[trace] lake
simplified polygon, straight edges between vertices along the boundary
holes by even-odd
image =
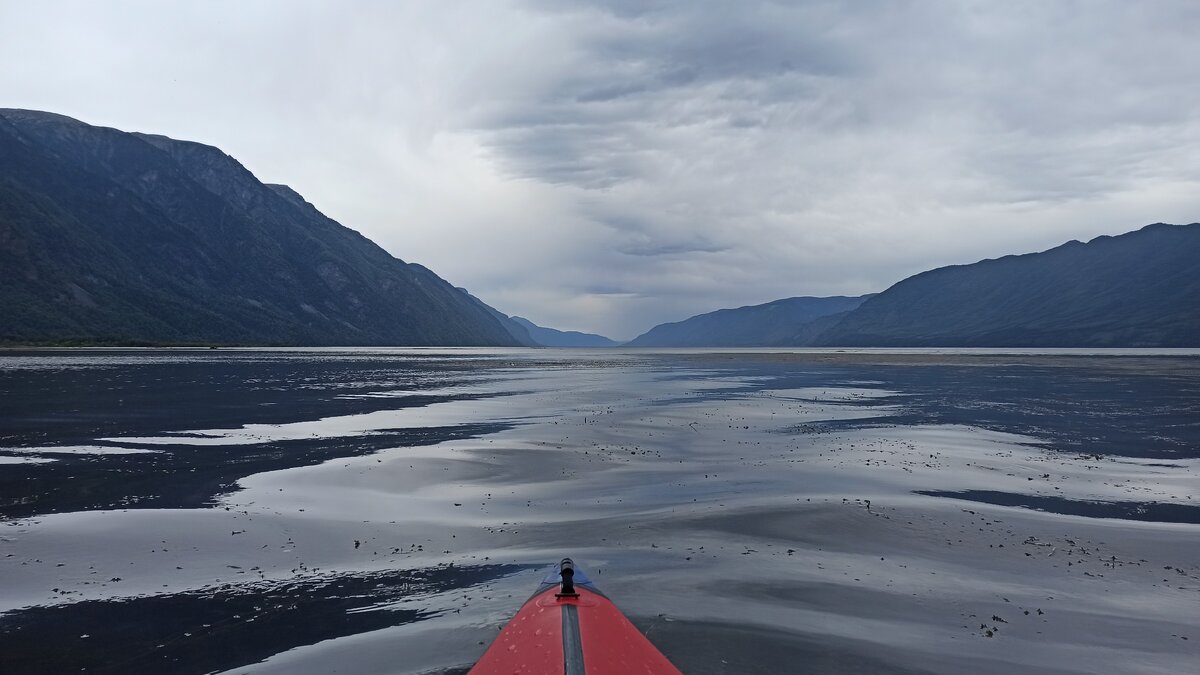
[[[1188,673],[1200,658],[1200,350],[612,350],[512,349],[77,350],[0,351],[0,672],[456,673],[466,671],[555,561],[569,554],[684,673],[879,672]]]

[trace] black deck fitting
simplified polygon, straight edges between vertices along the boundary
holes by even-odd
[[[573,578],[574,574],[574,562],[569,558],[564,558],[560,564],[560,573],[562,580],[561,590],[555,597],[578,597],[578,593],[575,591]]]

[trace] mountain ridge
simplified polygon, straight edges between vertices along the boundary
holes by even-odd
[[[0,340],[12,343],[80,342],[95,343],[520,346],[510,324],[423,267],[396,258],[360,234],[327,217],[290,188],[266,186],[235,159],[214,146],[90,125],[55,113],[0,108],[0,315]]]
[[[541,327],[521,317],[510,317],[419,265],[395,257],[358,232],[336,222],[287,185],[263,183],[229,153],[203,143],[91,125],[57,113],[0,108],[0,343],[527,346],[614,346],[603,336]],[[711,312],[657,325],[625,345],[673,347],[874,346],[917,347],[1200,346],[1200,224],[1153,223],[1133,232],[1069,241],[1041,252],[1008,255],[923,271],[869,296],[797,297]]]
[[[846,347],[880,346],[945,347],[1143,347],[1200,346],[1200,223],[1181,225],[1156,223],[1119,235],[1100,235],[1085,243],[1074,240],[1040,252],[1004,256],[966,264],[941,267],[906,278],[866,302],[812,341],[813,346]]]
[[[549,347],[614,347],[620,343],[601,335],[576,331],[566,331],[540,326],[523,317],[511,315],[510,319],[526,328],[533,339],[541,345]]]
[[[717,310],[693,316],[681,321],[659,324],[625,344],[632,347],[758,347],[791,345],[809,324],[824,317],[852,310],[870,296],[836,296],[822,297],[800,296],[760,304]]]
[[[807,347],[1200,347],[1200,222],[1186,225],[1154,223],[1120,235],[1100,235],[1085,242],[1073,240],[1040,252],[1007,255],[927,270],[901,280],[883,292],[860,297],[856,307],[790,319],[786,335],[768,324],[764,314],[786,303],[817,298],[788,298],[758,305],[716,310],[680,321],[660,324],[626,344],[635,347]]]

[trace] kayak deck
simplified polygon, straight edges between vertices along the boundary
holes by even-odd
[[[534,594],[508,623],[471,671],[470,675],[548,675],[558,673],[566,675],[676,675],[680,673],[590,580],[567,559],[562,565],[570,564],[570,572],[551,571]]]

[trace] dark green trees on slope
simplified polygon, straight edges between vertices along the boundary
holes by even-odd
[[[50,341],[334,345],[532,345],[523,327],[507,325],[484,306],[422,266],[401,261],[356,232],[329,219],[287,186],[262,184],[239,163],[216,148],[195,143],[90,126],[70,118],[43,112],[0,109],[0,342],[45,342]]]

